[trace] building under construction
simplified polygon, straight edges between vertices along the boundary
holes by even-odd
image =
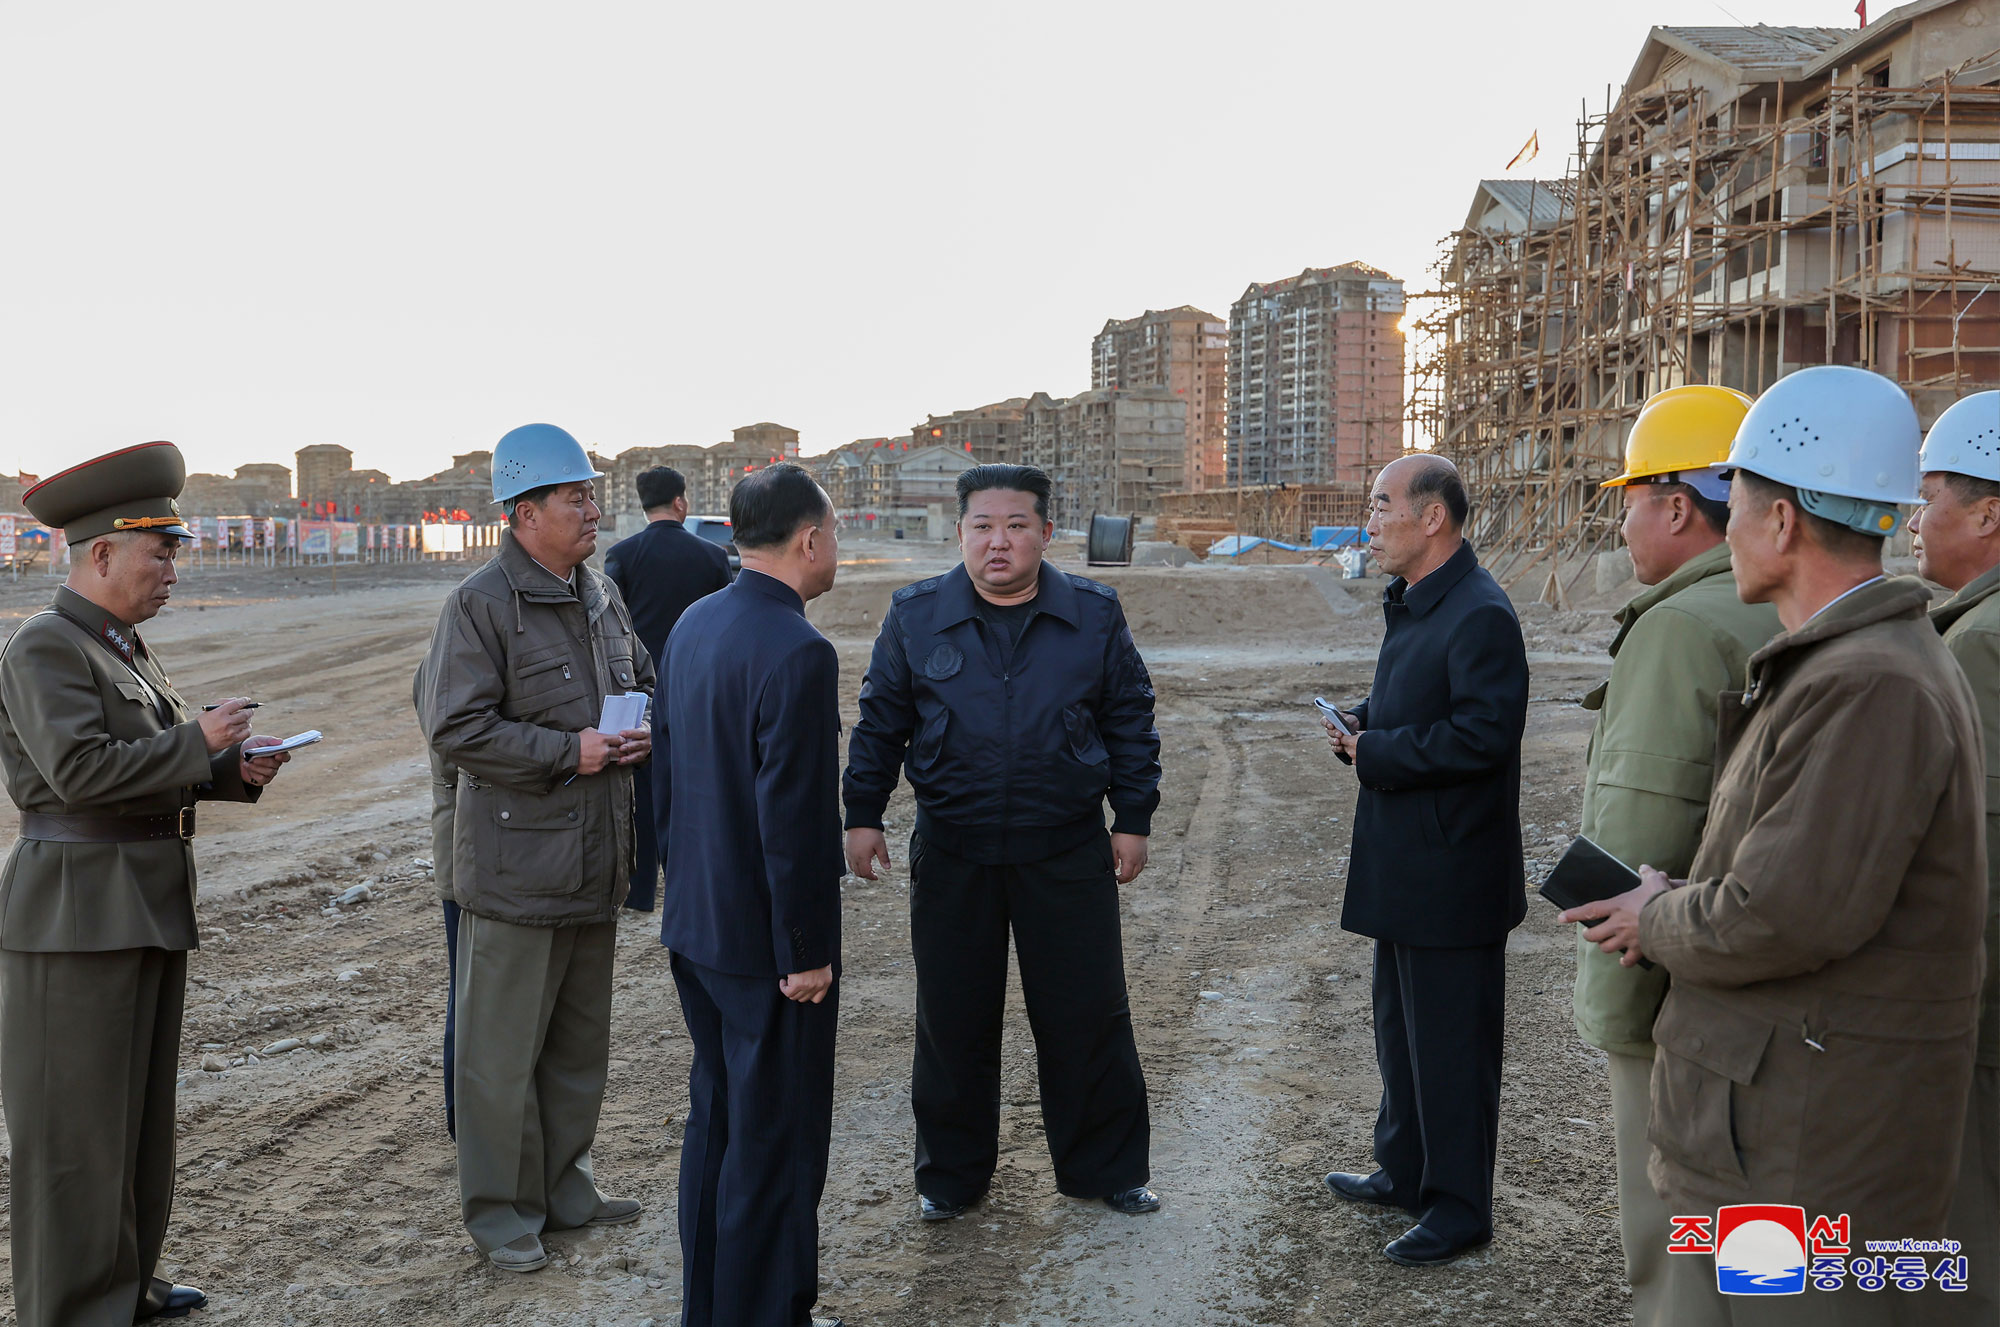
[[[1416,440],[1456,459],[1474,490],[1473,541],[1504,582],[1535,576],[1558,598],[1581,558],[1614,541],[1620,505],[1600,481],[1619,472],[1625,432],[1650,394],[1683,383],[1717,383],[1755,394],[1789,371],[1822,363],[1864,365],[1909,389],[1926,425],[1957,398],[2000,382],[2000,0],[1917,0],[1863,28],[1654,28],[1620,96],[1580,122],[1576,155],[1563,179],[1482,181],[1465,225],[1447,239],[1439,291],[1423,298],[1411,404]]]

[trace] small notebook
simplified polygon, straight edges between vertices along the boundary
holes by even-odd
[[[611,734],[640,729],[644,724],[648,697],[645,693],[627,692],[620,695],[608,695],[604,697],[601,715],[597,728],[598,732]]]
[[[289,751],[320,742],[324,735],[318,730],[308,730],[274,745],[268,745],[244,751],[245,756],[252,758],[261,758]]]
[[[1639,874],[1586,837],[1578,835],[1537,892],[1560,909],[1566,910],[1617,896],[1637,887],[1641,882]],[[1650,969],[1652,963],[1642,957],[1640,964]]]

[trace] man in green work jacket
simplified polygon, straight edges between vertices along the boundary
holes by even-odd
[[[1684,876],[1699,846],[1711,790],[1719,692],[1742,686],[1748,658],[1780,630],[1776,611],[1768,604],[1746,605],[1739,599],[1725,542],[1728,485],[1707,469],[1724,458],[1751,400],[1725,387],[1692,385],[1662,391],[1647,403],[1628,438],[1626,471],[1605,485],[1624,487],[1623,533],[1638,580],[1649,588],[1620,610],[1610,680],[1582,701],[1597,714],[1589,746],[1581,832],[1635,870],[1642,864]],[[1647,1177],[1652,1028],[1668,984],[1665,970],[1626,966],[1580,937],[1573,1014],[1582,1039],[1607,1052],[1617,1161],[1621,1236],[1636,1325],[1660,1323],[1659,1300],[1669,1240],[1669,1214]]]
[[[22,503],[69,546],[71,570],[50,607],[22,622],[0,654],[0,765],[20,817],[19,837],[0,876],[0,1090],[9,1138],[14,1318],[19,1327],[123,1327],[137,1319],[184,1316],[207,1301],[203,1292],[156,1277],[173,1197],[176,1090],[188,952],[197,947],[193,840],[199,800],[255,801],[289,755],[253,759],[246,750],[275,742],[251,736],[248,701],[236,697],[199,712],[182,700],[139,630],[170,598],[181,540],[193,538],[175,504],[186,474],[174,444],[156,441],[112,453],[52,476],[26,492]]]
[[[2000,1323],[2000,390],[1965,397],[1939,417],[1927,436],[1920,457],[1923,500],[1908,522],[1922,577],[1955,592],[1951,599],[1930,609],[1930,619],[1971,683],[1984,735],[1988,902],[1985,929],[1985,967],[1975,1066],[1957,1187],[1946,1228],[1948,1236],[1961,1242],[1968,1260],[1967,1289],[1929,1306],[1933,1321],[1985,1325]]]

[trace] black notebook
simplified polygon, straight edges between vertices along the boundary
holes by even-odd
[[[1537,892],[1561,909],[1566,910],[1617,896],[1639,886],[1639,874],[1586,837],[1578,835]],[[1650,968],[1653,963],[1642,958],[1641,965]]]

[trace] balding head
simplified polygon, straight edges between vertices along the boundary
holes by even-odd
[[[1371,494],[1368,530],[1376,561],[1387,571],[1414,582],[1449,558],[1458,548],[1470,505],[1466,488],[1455,466],[1447,458],[1431,453],[1416,453],[1394,460],[1378,474]]]
[[[1455,465],[1445,457],[1432,453],[1413,453],[1390,463],[1378,476],[1377,487],[1387,484],[1400,486],[1403,496],[1419,514],[1431,503],[1443,503],[1451,532],[1455,534],[1461,532],[1469,511],[1469,499],[1465,485]]]

